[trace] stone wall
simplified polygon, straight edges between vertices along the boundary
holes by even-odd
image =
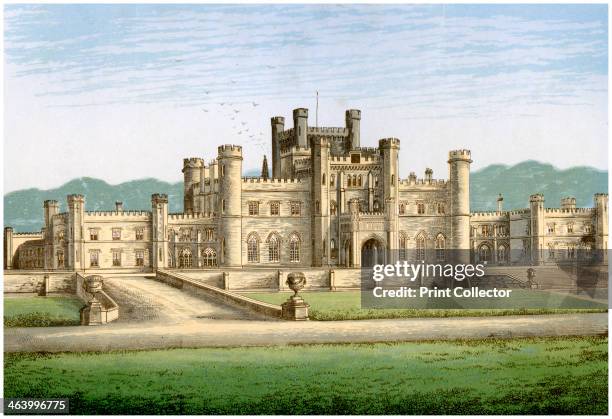
[[[31,271],[32,272],[22,271],[16,272],[4,271],[4,293],[39,293],[43,287],[45,274],[49,276],[49,280],[47,293],[54,294],[74,294],[76,290],[75,278],[73,272],[50,272],[50,273]]]

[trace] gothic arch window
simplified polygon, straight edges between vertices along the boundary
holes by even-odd
[[[275,233],[271,233],[267,240],[268,244],[268,258],[269,262],[280,262],[280,240],[279,236]]]
[[[362,175],[359,175],[358,178],[358,186],[361,187],[362,185]]]
[[[331,239],[330,242],[330,254],[331,258],[335,259],[337,258],[338,250],[337,248],[335,239]]]
[[[325,185],[326,183],[326,176],[324,173],[322,176],[322,185]]]
[[[257,263],[259,260],[259,240],[256,234],[253,233],[248,236],[247,241],[247,259],[249,263]]]
[[[373,205],[373,210],[374,212],[378,212],[380,209],[380,205],[378,201],[379,200],[374,200]]]
[[[318,200],[316,200],[315,203],[315,213],[317,213],[317,215],[320,211],[320,204]]]
[[[401,203],[399,207],[399,214],[405,214],[405,204],[403,203]]]
[[[487,262],[490,261],[491,255],[491,250],[489,246],[490,245],[484,244],[482,245],[481,245],[478,252],[479,256],[479,261],[483,262]]]
[[[405,234],[404,233],[400,233],[399,238],[399,249],[398,256],[400,260],[406,260],[407,258],[407,238]]]
[[[337,206],[336,202],[332,200],[330,203],[330,215],[336,215],[337,211]]]
[[[330,186],[335,186],[335,176],[336,175],[332,174],[330,176]]]
[[[436,237],[435,245],[436,251],[436,257],[437,261],[444,261],[446,258],[446,254],[445,239],[444,235],[440,233]]]
[[[416,238],[416,256],[417,260],[425,260],[426,242],[424,234],[420,233]]]
[[[378,187],[379,185],[379,180],[378,176],[375,176],[375,182],[374,180],[375,187]]]
[[[192,253],[190,249],[188,248],[183,248],[181,251],[179,258],[179,268],[191,268],[192,266]]]
[[[299,262],[300,260],[300,247],[301,242],[299,236],[295,233],[291,234],[291,235],[289,239],[289,246],[290,262]]]
[[[206,249],[202,251],[203,266],[206,267],[213,267],[217,266],[217,255],[215,250],[211,248],[206,248]]]
[[[507,257],[507,250],[505,245],[503,244],[502,244],[498,246],[497,251],[497,262],[505,262]]]
[[[57,253],[57,268],[59,269],[63,269],[64,267],[64,252],[60,250],[58,250]]]
[[[395,182],[395,175],[393,175],[395,174],[391,175],[391,185],[393,186]]]

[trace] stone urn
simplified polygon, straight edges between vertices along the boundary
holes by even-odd
[[[85,288],[87,292],[94,294],[101,291],[102,290],[103,280],[102,276],[98,275],[94,275],[87,277],[85,280]]]
[[[282,309],[282,318],[286,320],[308,320],[308,310],[309,306],[297,293],[304,288],[306,284],[306,278],[303,272],[293,272],[288,274],[286,282],[287,286],[294,292],[294,295],[290,296],[288,300],[281,305]]]
[[[301,272],[293,272],[288,274],[286,282],[287,286],[294,292],[294,296],[291,298],[298,298],[298,292],[304,288],[306,284],[306,279],[305,275]]]

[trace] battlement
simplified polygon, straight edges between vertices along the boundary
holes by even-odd
[[[83,203],[84,201],[84,196],[80,194],[69,194],[67,197],[67,199],[69,203],[74,202],[79,202]]]
[[[506,211],[478,211],[470,214],[471,217],[493,218],[506,217],[510,214]]]
[[[530,195],[530,202],[544,202],[544,195],[541,193],[536,193],[538,194],[534,194]]]
[[[595,193],[594,196],[594,198],[606,198],[607,200],[608,196],[608,193]]]
[[[596,210],[593,208],[545,208],[545,213],[552,214],[591,214]]]
[[[359,120],[361,119],[361,111],[356,109],[350,109],[345,111],[345,115],[348,120],[348,118],[352,119]]]
[[[192,157],[190,158],[184,158],[183,161],[183,169],[192,168],[199,168],[203,166],[205,161],[201,158],[197,157]]]
[[[471,151],[466,149],[459,149],[457,150],[453,150],[449,151],[449,160],[448,162],[450,163],[454,161],[467,161],[471,163],[472,162],[471,157]]]
[[[349,132],[347,128],[343,127],[308,127],[307,132],[309,134],[331,135],[342,136],[348,136]]]
[[[528,208],[522,208],[524,209],[519,209],[513,210],[506,212],[510,215],[523,215],[528,214],[532,211]]]
[[[352,163],[351,156],[330,156],[330,163],[346,164],[350,164],[379,163],[380,159],[379,154],[371,154],[360,154],[360,163]],[[356,154],[355,152],[351,154]]]
[[[308,147],[304,147],[295,145],[281,150],[281,156],[286,156],[292,154],[301,153],[310,155],[310,148]]]
[[[26,238],[30,238],[35,239],[44,237],[43,236],[43,232],[41,231],[37,232],[14,232],[13,235],[14,236]]]
[[[399,186],[431,186],[444,187],[448,184],[448,180],[444,179],[432,179],[430,180],[413,177],[410,177],[406,179],[399,179]]]
[[[302,179],[296,178],[289,179],[277,178],[272,178],[250,177],[243,177],[242,179],[243,183],[260,183],[277,184],[298,183],[302,183]]]
[[[371,211],[362,211],[358,212],[359,216],[363,218],[373,218],[384,217],[385,215],[385,213],[380,211],[375,211],[377,212]]]
[[[284,127],[285,122],[285,118],[281,116],[276,116],[271,118],[271,124],[274,125],[283,125]]]
[[[296,118],[300,117],[307,118],[308,116],[308,109],[306,108],[298,108],[293,110],[293,117]]]
[[[399,148],[400,144],[400,140],[396,138],[384,138],[379,140],[379,148]]]
[[[168,196],[167,194],[163,194],[155,193],[156,194],[152,194],[151,199],[153,203],[168,203]]]
[[[58,206],[58,201],[56,200],[45,200],[44,202],[44,206],[46,207],[51,206]]]
[[[172,213],[168,214],[168,221],[189,220],[201,219],[212,218],[214,215],[214,213],[209,212],[207,213]]]
[[[85,215],[89,217],[108,217],[112,216],[114,217],[118,216],[125,217],[139,217],[148,216],[152,213],[150,211],[142,210],[135,210],[117,211],[109,210],[103,211],[96,210],[94,211],[86,211]]]
[[[242,147],[238,145],[226,144],[224,145],[218,146],[218,153],[219,157],[223,158],[226,157],[242,157]]]

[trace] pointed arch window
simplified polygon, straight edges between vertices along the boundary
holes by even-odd
[[[280,240],[277,234],[271,234],[268,240],[268,256],[269,262],[280,262]]]
[[[183,250],[182,248],[179,258],[179,267],[182,268],[191,268],[192,266],[192,253],[190,249],[188,248],[184,248]]]
[[[298,235],[294,233],[290,236],[289,243],[290,262],[299,262],[300,260],[300,239]]]
[[[362,185],[362,175],[359,175],[358,178],[358,184],[357,186],[361,187]]]
[[[323,173],[322,178],[322,185],[325,185],[326,183],[326,177],[325,173]]]
[[[336,259],[338,254],[338,252],[335,239],[331,239],[330,242],[330,255],[332,259]]]
[[[336,215],[337,211],[337,206],[336,202],[332,200],[330,203],[330,215]]]
[[[249,263],[257,263],[259,260],[259,240],[255,234],[251,234],[247,240],[247,259]]]
[[[446,258],[445,237],[441,234],[437,234],[435,245],[436,249],[436,260],[439,261],[444,261]]]
[[[398,256],[400,260],[406,260],[407,258],[407,239],[406,235],[402,233],[399,237],[399,249]]]
[[[378,212],[380,209],[380,205],[378,200],[374,200],[373,205],[373,210],[374,212]]]
[[[401,203],[399,207],[399,214],[401,215],[405,214],[405,204],[403,203]]]
[[[425,255],[426,245],[425,238],[423,234],[419,234],[416,239],[416,257],[418,261],[423,260],[425,259]]]
[[[206,267],[213,267],[217,266],[217,255],[215,250],[211,248],[206,248],[206,249],[202,251],[203,266]]]
[[[330,186],[335,186],[335,176],[336,175],[332,174],[330,176]]]

